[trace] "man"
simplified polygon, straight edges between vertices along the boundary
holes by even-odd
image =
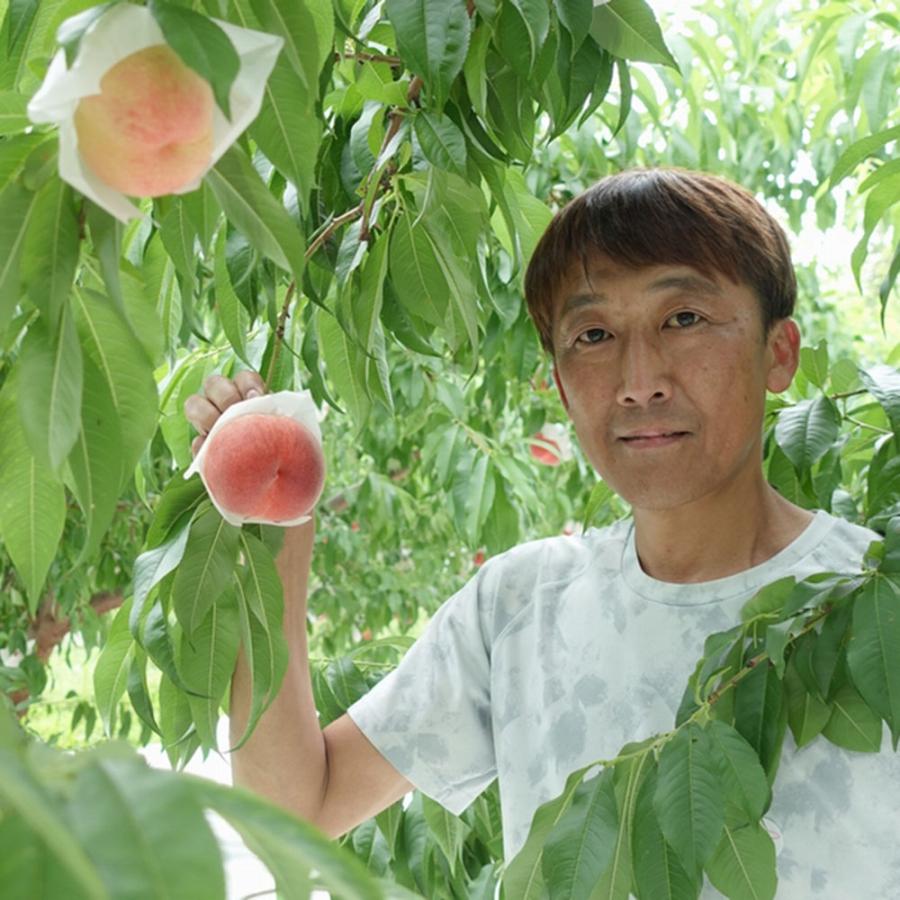
[[[800,337],[791,315],[797,289],[784,232],[747,191],[718,178],[672,169],[629,171],[601,180],[556,215],[535,250],[526,277],[526,299],[543,346],[553,356],[555,381],[584,453],[602,478],[633,507],[629,519],[588,533],[530,541],[495,557],[441,607],[399,666],[321,733],[309,683],[304,617],[313,528],[291,529],[278,561],[287,596],[286,625],[294,653],[285,686],[247,745],[234,755],[234,778],[294,810],[333,836],[342,834],[417,787],[458,815],[497,777],[499,782],[507,863],[522,848],[536,807],[560,794],[568,773],[651,735],[669,730],[706,636],[738,623],[741,606],[762,587],[788,574],[800,578],[822,571],[856,571],[875,533],[828,514],[800,509],[770,488],[763,474],[761,439],[766,391],[785,391],[797,369]],[[900,855],[892,822],[900,805],[900,756],[846,752],[820,737],[798,752],[788,731],[765,825],[776,844],[780,898],[900,898]],[[243,372],[233,382],[215,378],[206,386],[209,399],[193,398],[188,415],[203,433],[222,409],[262,381]],[[232,735],[241,735],[249,707],[247,670],[241,659],[232,688]],[[707,883],[702,898],[721,896]]]

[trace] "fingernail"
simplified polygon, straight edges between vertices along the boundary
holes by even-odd
[[[261,396],[260,391],[255,388],[253,388],[248,391],[247,396],[248,400],[250,398]]]

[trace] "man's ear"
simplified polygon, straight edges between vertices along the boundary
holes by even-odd
[[[569,403],[564,389],[562,386],[558,372],[555,363],[552,370],[553,377],[560,395],[563,405],[568,413],[569,408]]]
[[[799,364],[800,336],[799,328],[793,319],[786,318],[777,321],[772,326],[767,339],[767,344],[770,360],[766,383],[766,387],[770,392],[777,393],[784,391],[790,386]]]

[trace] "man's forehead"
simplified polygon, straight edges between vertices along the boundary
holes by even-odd
[[[585,265],[579,264],[572,267],[560,285],[555,304],[560,318],[580,307],[602,303],[609,298],[603,286],[621,276],[639,274],[647,278],[644,291],[662,294],[672,290],[679,290],[711,296],[722,296],[726,279],[716,273],[705,273],[691,266],[682,264],[656,264],[640,268],[618,265],[606,259],[599,259]]]

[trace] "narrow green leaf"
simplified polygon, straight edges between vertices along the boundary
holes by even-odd
[[[210,18],[186,8],[160,0],[150,0],[148,7],[164,34],[166,41],[185,63],[210,83],[218,106],[227,119],[231,120],[230,95],[232,86],[240,70],[240,57],[226,32]]]
[[[190,529],[185,527],[159,546],[140,554],[134,564],[132,613],[129,623],[132,635],[138,640],[142,640],[141,632],[144,618],[144,607],[152,589],[177,567],[184,556]]]
[[[24,130],[31,124],[26,111],[28,100],[25,96],[12,91],[0,91],[0,135],[16,134]]]
[[[738,731],[723,721],[712,720],[707,729],[710,746],[718,757],[720,779],[727,799],[743,809],[751,820],[758,820],[769,806],[771,795],[771,790],[757,754]]]
[[[183,779],[191,788],[198,802],[219,814],[240,833],[249,848],[275,876],[277,892],[287,900],[306,900],[311,894],[309,872],[314,868],[323,887],[338,895],[366,900],[381,900],[382,893],[362,863],[310,824],[265,801],[244,788],[219,785],[209,780],[186,774]]]
[[[239,614],[233,590],[225,589],[213,603],[204,620],[189,639],[182,633],[178,664],[179,669],[186,684],[204,697],[189,695],[189,702],[202,747],[217,750],[216,735],[220,704],[231,682],[239,650]]]
[[[79,257],[79,230],[72,188],[57,178],[53,178],[37,193],[34,210],[25,241],[21,266],[21,278],[30,298],[36,307],[41,310],[51,330],[55,331],[61,309],[68,300]]]
[[[449,94],[451,85],[463,67],[468,49],[470,25],[465,5],[461,3],[448,3],[444,0],[386,0],[385,10],[395,32],[400,55],[411,71],[422,78],[432,99],[434,108],[440,110]]]
[[[879,364],[865,369],[858,369],[866,389],[878,402],[884,410],[895,433],[900,434],[900,371],[888,365]]]
[[[316,316],[319,344],[329,378],[335,386],[339,398],[346,403],[356,427],[356,434],[359,434],[365,423],[371,404],[366,387],[366,358],[341,327],[333,315],[319,309]]]
[[[887,722],[891,730],[895,752],[900,738],[900,582],[890,577],[880,576],[872,579],[857,595],[854,602],[852,630],[847,649],[847,661],[854,684],[869,706]]]
[[[640,787],[637,799],[633,837],[633,862],[635,883],[639,896],[661,900],[696,900],[701,890],[696,880],[688,874],[672,847],[667,843],[660,828],[653,803],[658,781],[657,769],[655,764]]]
[[[133,657],[134,639],[129,629],[129,621],[132,605],[131,597],[126,599],[122,606],[118,609],[111,625],[108,636],[94,667],[93,676],[94,699],[109,737],[115,733],[117,708],[127,686],[129,671]]]
[[[456,125],[447,115],[421,109],[416,115],[414,121],[414,130],[427,160],[434,165],[465,177],[466,171],[466,148],[464,135]]]
[[[773,900],[776,895],[777,880],[774,843],[766,830],[756,823],[735,827],[726,822],[721,840],[715,852],[706,865],[706,871],[712,884],[731,900]]]
[[[42,316],[33,322],[23,341],[19,363],[22,369],[21,384],[18,394],[18,406],[30,448],[41,462],[57,474],[74,445],[81,429],[81,416],[83,373],[82,353],[70,308],[64,306],[57,334],[53,336]]]
[[[21,366],[13,366],[0,392],[0,432],[3,436],[3,451],[0,455],[0,537],[27,592],[30,612],[36,614],[49,568],[57,552],[65,521],[65,491],[63,485],[31,454],[18,411],[17,394],[20,389]]]
[[[882,747],[883,735],[883,720],[849,684],[845,684],[836,692],[829,709],[830,715],[821,732],[823,736],[836,745],[857,752],[879,753]]]
[[[644,0],[610,0],[610,2],[595,6],[590,32],[598,44],[618,58],[664,64],[679,71],[677,63],[666,46],[659,27],[651,8]]]
[[[52,851],[54,857],[67,869],[69,876],[83,895],[91,900],[108,900],[109,894],[92,861],[64,818],[61,810],[40,784],[9,750],[0,749],[0,796],[4,801],[4,807],[14,809]]]
[[[278,35],[285,40],[283,52],[297,76],[302,80],[305,92],[314,100],[318,93],[318,73],[321,65],[320,60],[319,43],[315,20],[307,7],[306,0],[251,0],[253,9],[265,31]]]
[[[503,876],[502,885],[506,896],[520,900],[536,900],[547,896],[548,889],[542,873],[545,842],[547,837],[560,821],[572,804],[575,793],[584,781],[584,776],[594,766],[586,766],[569,774],[563,789],[558,796],[540,805],[534,813],[526,842],[515,857],[507,863]],[[582,791],[582,803],[586,802]]]
[[[233,145],[205,176],[227,217],[244,235],[253,247],[290,273],[297,283],[301,283],[305,264],[303,236],[285,209],[271,193],[238,145]]]
[[[235,579],[242,649],[251,672],[252,682],[252,695],[251,708],[245,732],[231,752],[240,748],[251,735],[261,715],[277,693],[287,668],[288,652],[282,624],[283,614],[283,590],[273,557],[264,545],[247,532],[241,531],[241,546],[244,557],[244,568]]]
[[[28,227],[35,210],[37,195],[27,190],[16,181],[12,181],[0,193],[0,333],[5,330],[21,298],[20,263]]]
[[[116,306],[107,298],[93,291],[76,289],[73,295],[73,306],[83,353],[98,369],[114,406],[121,434],[121,461],[123,482],[130,480],[134,468],[156,429],[158,397],[151,364],[130,325]]]
[[[67,813],[68,824],[91,849],[91,858],[101,875],[110,897],[142,896],[165,897],[169,900],[195,900],[199,897],[225,897],[225,881],[221,850],[194,792],[174,773],[150,768],[141,757],[119,744],[92,754],[92,758],[80,770],[73,786]]]
[[[833,187],[846,176],[865,158],[874,154],[891,141],[900,138],[900,126],[896,126],[867,136],[853,143],[843,151],[835,164],[829,179],[829,186]]]
[[[226,244],[226,233],[224,227],[220,232],[216,247],[214,262],[215,300],[223,330],[236,354],[249,366],[252,366],[247,356],[246,337],[249,328],[249,317],[234,291],[227,268],[225,248]]]
[[[101,371],[90,357],[82,353],[83,371],[83,383],[80,413],[80,430],[67,460],[68,470],[66,481],[86,518],[87,530],[79,558],[88,560],[98,546],[115,513],[120,487],[127,476],[123,466],[123,442],[119,416],[105,373]]]
[[[188,542],[182,559],[178,566],[172,588],[173,607],[178,621],[188,636],[192,638],[195,632],[207,615],[210,608],[229,583],[236,564],[240,528],[228,524],[211,504],[200,509],[191,524]]]
[[[724,802],[717,758],[709,744],[709,737],[704,730],[695,725],[689,725],[681,728],[663,748],[659,760],[658,786],[653,801],[659,824],[667,842],[674,848],[687,872],[692,875],[702,867],[713,853],[720,839],[724,823]]]
[[[602,773],[579,784],[572,796],[572,803],[546,837],[542,866],[544,881],[549,889],[551,898],[587,897],[609,864],[615,848],[619,819],[613,782],[614,769],[605,769]]]
[[[775,439],[796,469],[801,472],[808,469],[824,455],[838,437],[840,418],[832,401],[827,396],[819,396],[810,400],[803,400],[793,406],[781,409],[775,430]]]

